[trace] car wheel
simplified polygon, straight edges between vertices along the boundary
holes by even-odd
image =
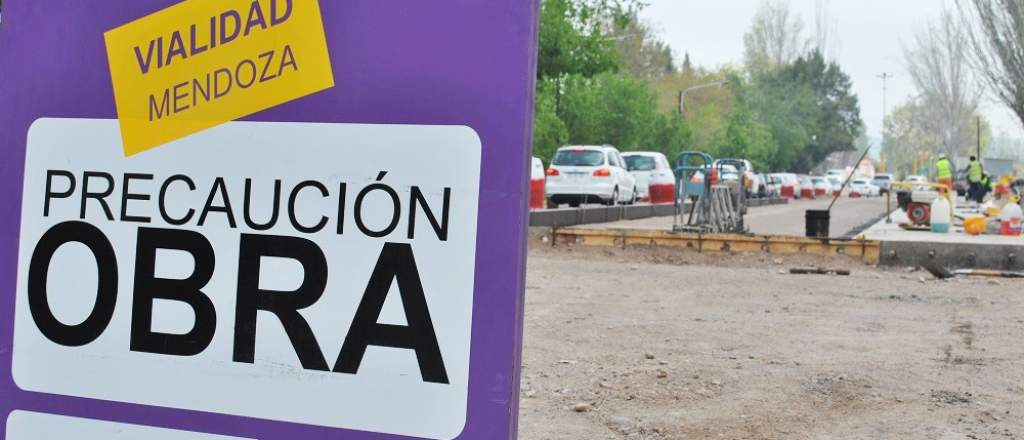
[[[609,206],[615,206],[619,204],[620,203],[619,198],[619,189],[616,187],[613,191],[612,195],[610,199],[607,204]]]

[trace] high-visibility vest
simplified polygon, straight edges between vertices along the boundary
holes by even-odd
[[[941,159],[936,163],[937,173],[937,177],[939,180],[948,179],[952,179],[952,167],[950,163],[947,159]]]
[[[979,161],[972,161],[969,165],[968,180],[971,182],[980,182],[983,175],[983,171],[982,166]]]

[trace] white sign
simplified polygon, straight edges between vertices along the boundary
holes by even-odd
[[[125,159],[117,120],[40,119],[32,127],[28,139],[19,259],[13,373],[19,387],[28,391],[236,415],[304,424],[448,440],[459,435],[466,421],[481,155],[480,138],[468,127],[233,122]]]

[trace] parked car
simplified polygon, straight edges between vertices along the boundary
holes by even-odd
[[[627,165],[627,169],[636,179],[637,196],[639,200],[649,201],[656,204],[663,203],[674,203],[675,185],[675,176],[667,158],[664,154],[655,152],[632,152],[621,154]]]
[[[754,169],[752,163],[748,160],[743,159],[738,160],[743,164],[744,172],[746,179],[744,183],[744,188],[747,192],[747,196],[752,196],[754,191],[755,175]],[[722,165],[723,160],[719,159],[714,162],[712,168],[718,170],[721,164],[722,173],[721,177],[723,181],[735,181],[739,180],[739,171],[734,165],[730,164]]]
[[[872,184],[871,179],[863,178],[857,178],[850,182],[850,192],[859,194],[866,197],[875,197],[880,196],[881,192],[879,187]]]
[[[813,185],[814,191],[815,196],[826,196],[832,193],[832,186],[826,178],[820,176],[810,177]]]
[[[576,146],[560,148],[556,153],[547,171],[546,196],[553,204],[568,204],[573,207],[588,203],[603,203],[609,205],[634,203],[637,198],[636,179],[626,168],[626,163],[617,148],[607,146]]]
[[[752,198],[763,198],[767,197],[768,187],[768,182],[766,176],[763,174],[753,174],[752,179],[751,185],[751,189],[748,196]]]
[[[906,182],[911,183],[929,183],[928,179],[926,177],[919,175],[912,175],[907,177]]]
[[[841,183],[845,181],[848,176],[845,170],[841,169],[831,169],[826,172],[825,177],[831,179],[833,178],[837,180]]]
[[[888,194],[891,188],[890,185],[895,181],[895,177],[891,174],[877,174],[871,181],[872,184],[879,187],[881,194]]]
[[[781,193],[781,188],[782,182],[781,178],[776,175],[772,174],[763,174],[765,180],[766,192],[766,197],[780,197]]]
[[[813,182],[809,176],[805,175],[798,175],[797,177],[800,184],[799,198],[806,199],[815,199],[816,197],[815,187]]]
[[[788,173],[776,173],[778,174],[772,174],[780,180],[779,193],[781,197],[795,199],[799,198],[801,194],[801,185],[796,174]]]
[[[917,183],[926,184],[930,182],[925,176],[917,175],[912,175],[907,177],[905,181],[906,183],[910,183],[919,184]],[[926,186],[917,186],[912,188],[914,190],[929,190],[930,188]]]
[[[959,170],[955,172],[954,181],[954,186],[953,190],[955,191],[957,195],[966,196],[968,191],[969,185],[967,181],[968,176],[968,172],[963,170]]]

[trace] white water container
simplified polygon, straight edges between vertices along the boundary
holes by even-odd
[[[1024,214],[1019,204],[1011,202],[1005,206],[1001,214],[1001,235],[1020,237],[1024,231],[1022,228],[1022,223],[1024,223]]]
[[[931,203],[931,231],[935,233],[948,233],[950,230],[952,222],[952,216],[950,202],[944,197],[938,197]]]

